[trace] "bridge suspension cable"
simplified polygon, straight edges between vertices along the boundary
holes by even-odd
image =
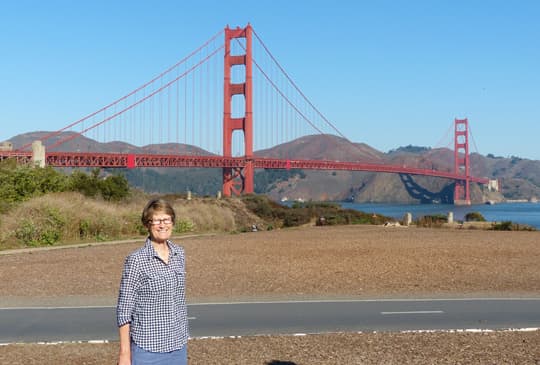
[[[294,88],[308,104],[338,135],[345,139],[347,139],[336,127],[333,123],[332,123],[320,112],[300,89],[281,65],[273,55],[257,33],[253,31],[254,35],[259,41],[266,52],[286,78]],[[315,129],[319,130],[311,121],[307,120]],[[283,95],[287,100],[293,106],[291,101],[284,95]],[[258,68],[260,69],[259,65],[254,61]],[[277,88],[274,83],[273,86]]]
[[[469,134],[473,142],[474,150],[475,152],[479,154],[480,153],[477,147],[472,130],[470,125],[470,123],[468,127],[469,133]]]
[[[57,131],[46,134],[43,139],[53,141],[47,147],[47,163],[60,167],[193,167],[222,168],[247,181],[247,170],[251,174],[254,168],[276,168],[281,169],[300,168],[324,170],[334,169],[356,171],[388,172],[443,177],[455,180],[458,187],[454,195],[458,200],[469,201],[468,187],[470,182],[486,183],[487,179],[470,176],[468,155],[467,120],[455,120],[455,167],[453,172],[386,164],[375,156],[367,163],[323,160],[328,157],[271,156],[270,158],[253,155],[253,124],[257,130],[254,137],[264,139],[259,147],[272,147],[305,135],[303,128],[309,127],[308,133],[316,132],[323,134],[329,129],[360,150],[358,145],[351,142],[316,108],[273,56],[257,34],[258,48],[252,49],[251,27],[237,28],[234,36],[225,31],[226,45],[216,40],[224,31],[219,32],[185,58],[131,92],[93,113]],[[245,148],[241,147],[242,139],[237,137],[239,156],[228,152],[219,157],[221,147],[230,147],[230,138],[242,133],[251,137],[244,139]],[[86,139],[87,147],[74,142],[55,151],[50,151],[88,133],[93,132],[95,141]],[[13,156],[28,159],[33,158],[28,152],[14,153],[4,150],[0,158]],[[252,112],[252,82],[257,81],[261,87],[255,89],[257,112]],[[102,137],[104,142],[123,141],[114,145],[118,150],[106,150],[107,143],[97,144]],[[230,122],[226,141],[219,139],[225,129],[226,119]],[[231,38],[235,38],[238,49],[229,49]],[[257,77],[251,73],[253,63],[258,72]],[[220,64],[219,54],[223,55],[226,62]],[[77,132],[70,130],[76,126],[81,129]],[[224,101],[217,95],[227,95]],[[184,145],[179,147],[182,136]],[[215,151],[216,156],[207,156]],[[253,113],[257,120],[253,123]],[[27,148],[29,144],[18,150]]]
[[[287,114],[292,113],[299,117],[303,122],[308,124],[316,134],[335,134],[342,138],[364,154],[367,152],[361,149],[358,145],[352,142],[318,109],[299,87],[289,74],[288,74],[257,33],[253,31],[255,37],[262,48],[262,52],[269,57],[270,64],[262,65],[266,57],[261,61],[257,54],[253,57],[253,62],[256,68],[274,91],[277,96],[284,101],[280,105],[283,110],[283,103],[288,107],[289,111],[285,111],[281,110],[281,120],[288,120]],[[287,123],[285,127],[278,126],[273,130],[279,130],[285,128],[292,131],[292,139],[302,137],[296,133],[300,129]],[[372,155],[371,157],[380,161],[380,156]],[[278,103],[272,98],[268,104]],[[276,80],[279,75],[284,77]],[[286,137],[291,137],[289,133]],[[291,138],[287,138],[288,142]],[[316,119],[320,120],[317,123]]]
[[[132,138],[142,130],[136,131],[135,115],[126,116],[126,112],[131,110],[148,100],[152,101],[147,106],[143,106],[139,111],[141,124],[143,119],[147,123],[152,124],[154,117],[162,120],[164,112],[162,91],[167,91],[167,115],[171,116],[171,95],[170,90],[173,84],[177,83],[176,96],[180,95],[178,80],[185,77],[217,54],[224,48],[222,44],[211,51],[207,49],[224,32],[221,30],[188,55],[147,82],[125,95],[90,114],[56,131],[47,134],[41,137],[42,142],[57,140],[47,146],[50,150],[90,131],[118,117],[123,116],[125,121],[131,124],[129,134]],[[187,62],[206,49],[206,56],[189,66]],[[54,138],[78,126],[82,127],[79,132],[75,132],[64,138]],[[29,148],[32,143],[27,143],[16,150],[23,151]],[[176,115],[180,116],[179,103],[176,104]],[[168,125],[167,133],[171,134],[172,125]],[[117,133],[120,124],[127,124],[118,122],[115,126]],[[159,99],[157,103],[152,98],[159,94]],[[151,127],[148,133],[142,132],[142,134],[154,134]],[[188,92],[185,93],[185,104],[187,104]],[[184,71],[180,73],[181,65],[184,65]],[[169,81],[164,81],[166,76],[170,77]],[[97,131],[96,134],[105,133],[105,131]],[[176,133],[178,137],[179,132],[177,127]],[[160,127],[158,133],[163,133]],[[175,71],[176,75],[170,76]],[[90,126],[84,126],[90,122]]]

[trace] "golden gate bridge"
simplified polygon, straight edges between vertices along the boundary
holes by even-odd
[[[431,176],[454,180],[454,203],[459,204],[470,204],[470,183],[488,184],[488,178],[473,176],[470,170],[468,119],[454,119],[454,170],[443,171],[389,164],[379,161],[340,161],[300,159],[290,155],[280,159],[260,157],[255,152],[308,135],[319,134],[333,134],[348,140],[309,100],[280,65],[250,24],[244,28],[226,28],[213,36],[200,47],[171,67],[121,98],[57,131],[44,134],[37,143],[30,142],[10,151],[0,150],[0,159],[15,158],[20,162],[61,167],[86,167],[131,168],[144,167],[221,168],[223,173],[222,191],[225,196],[254,193],[254,169],[299,169],[363,171]],[[88,139],[121,147],[120,151],[99,152],[92,149]],[[148,151],[159,144],[162,152],[134,153],[134,146],[144,146]],[[200,146],[187,152],[185,146]]]

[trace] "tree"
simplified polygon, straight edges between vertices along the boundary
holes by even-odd
[[[111,175],[100,181],[99,186],[102,197],[106,200],[112,201],[118,201],[128,196],[130,191],[129,185],[127,179],[122,175]]]
[[[472,222],[484,222],[486,221],[482,214],[478,212],[470,212],[465,215],[465,221]]]

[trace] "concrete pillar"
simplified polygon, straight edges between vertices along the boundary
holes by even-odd
[[[447,223],[452,224],[454,223],[454,219],[453,212],[448,212],[447,219]]]
[[[495,179],[490,179],[488,183],[488,191],[492,191],[499,192],[499,181]]]
[[[220,189],[217,193],[217,198],[218,200],[221,199],[222,195],[222,193]]]
[[[406,213],[403,220],[404,220],[404,224],[405,226],[409,226],[412,222],[412,214],[408,212],[409,213]]]
[[[42,144],[40,140],[35,140],[37,141],[32,142],[32,159],[34,166],[35,166],[43,168],[45,167],[46,158],[45,160],[45,148]]]
[[[190,192],[188,189],[187,196],[187,200],[191,200],[192,198],[191,190]]]

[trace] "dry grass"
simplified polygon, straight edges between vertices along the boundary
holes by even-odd
[[[49,194],[26,201],[0,217],[0,249],[18,248],[26,246],[104,241],[116,239],[138,237],[144,230],[140,223],[141,208],[146,204],[148,198],[139,196],[120,203],[109,202],[87,198],[77,192]],[[175,198],[171,202],[181,220],[187,223],[193,232],[229,232],[245,230],[253,224],[261,222],[259,218],[248,212],[239,200],[231,199],[216,200],[211,198],[190,200]]]
[[[56,232],[59,240],[63,242],[80,242],[112,239],[128,235],[137,235],[136,226],[138,215],[133,213],[140,209],[142,203],[138,201],[130,201],[118,204],[89,199],[78,192],[48,194],[35,198],[19,205],[2,216],[2,224],[0,228],[0,238],[1,248],[11,248],[20,247],[24,244],[16,238],[26,224],[34,229],[36,237],[41,232],[48,230]],[[24,237],[31,237],[32,233],[27,233]]]
[[[326,226],[262,232],[178,238],[186,250],[188,269],[188,301],[323,298],[333,297],[350,298],[397,297],[538,296],[540,287],[540,232],[511,232],[359,226],[330,227]],[[300,364],[540,364],[540,332],[529,332],[397,334],[393,333],[329,334],[300,337],[284,336],[235,338],[219,340],[192,340],[189,347],[190,364],[269,364],[273,360]],[[0,306],[57,304],[69,305],[114,304],[123,260],[129,252],[140,246],[139,242],[0,255],[0,277],[11,280],[0,280]],[[90,364],[114,363],[118,344],[68,344],[59,346],[29,345],[0,347],[0,363],[49,364],[63,363]],[[20,274],[22,268],[32,268],[34,281]]]
[[[251,225],[260,221],[260,218],[246,211],[245,207],[237,200],[232,199],[228,200],[203,199],[187,201],[182,199],[174,200],[174,207],[178,217],[182,217],[182,219],[189,219],[194,225],[194,232],[231,232],[243,230]]]

